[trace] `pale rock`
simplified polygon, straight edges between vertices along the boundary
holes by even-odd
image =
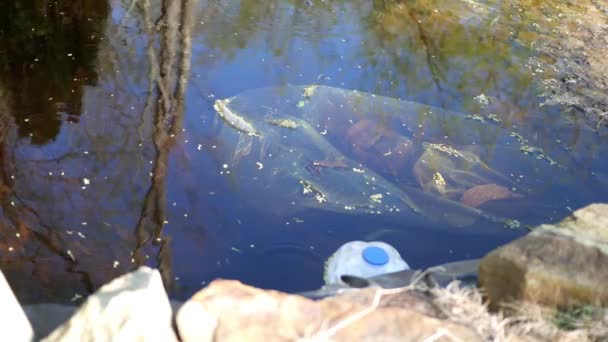
[[[421,341],[427,339],[437,341],[461,340],[466,341],[480,341],[480,337],[469,328],[449,321],[426,315],[407,306],[396,305],[414,300],[415,296],[411,296],[404,300],[388,297],[398,297],[407,292],[391,295],[386,295],[377,307],[371,307],[377,289],[354,290],[350,294],[314,301],[303,297],[270,290],[262,290],[244,285],[237,281],[217,280],[191,298],[184,308],[195,303],[201,306],[178,313],[178,330],[184,342],[199,341],[199,337],[213,335],[213,341],[261,341],[265,342],[280,341]],[[209,315],[216,319],[217,324],[212,333]],[[199,314],[202,320],[196,320]],[[196,328],[202,329],[197,333]]]
[[[87,299],[70,320],[58,328],[42,341],[173,341],[177,340],[172,328],[172,311],[159,272],[147,267],[141,267],[135,271],[122,276],[105,285]]]
[[[176,316],[176,323],[178,327],[179,335],[182,341],[196,341],[200,342],[213,341],[214,333],[218,323],[217,318],[209,313],[201,303],[194,301],[188,301],[180,308]]]
[[[0,329],[2,340],[19,342],[24,341],[31,341],[34,337],[34,332],[25,314],[12,291],[2,272],[0,272]]]
[[[526,236],[512,242],[493,251],[484,257],[480,265],[479,281],[488,297],[492,308],[496,309],[501,303],[513,301],[528,301],[559,308],[565,308],[573,305],[585,303],[602,306],[608,305],[608,204],[594,204],[576,211],[560,223],[553,225],[542,225]]]

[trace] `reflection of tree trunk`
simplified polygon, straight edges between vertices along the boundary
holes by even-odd
[[[168,238],[162,237],[162,228],[166,221],[166,180],[169,151],[175,142],[175,137],[180,133],[184,112],[184,98],[190,72],[191,36],[194,8],[197,1],[189,0],[163,0],[162,8],[163,15],[160,21],[162,25],[161,49],[159,57],[154,50],[154,24],[150,17],[149,2],[146,0],[142,6],[149,40],[148,53],[150,64],[150,85],[146,111],[154,111],[154,130],[152,138],[156,151],[152,173],[151,185],[146,195],[136,230],[138,245],[133,255],[138,265],[144,264],[146,255],[144,249],[148,246],[153,246],[158,250],[157,258],[158,266],[166,286],[170,287],[172,278],[170,257],[171,251]]]

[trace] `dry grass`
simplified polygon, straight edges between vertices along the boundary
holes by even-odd
[[[553,310],[529,303],[519,303],[507,306],[505,312],[495,313],[490,313],[484,303],[482,294],[478,289],[469,287],[462,287],[456,281],[445,288],[432,289],[436,304],[448,318],[448,319],[472,328],[486,341],[513,341],[517,337],[521,337],[525,340],[554,341],[608,341],[608,309],[591,309],[587,315],[577,315],[559,314]],[[557,324],[564,326],[566,322],[570,330],[559,329]]]
[[[481,291],[474,287],[464,287],[457,281],[451,283],[445,288],[428,288],[422,281],[426,273],[420,273],[409,286],[393,289],[377,289],[370,305],[364,309],[354,313],[330,327],[326,327],[312,336],[301,339],[300,342],[323,341],[331,341],[333,336],[346,327],[357,322],[378,308],[383,296],[414,290],[430,292],[433,298],[433,302],[448,320],[470,328],[478,334],[483,340],[500,342],[507,341],[562,341],[567,342],[608,341],[608,308],[588,308],[583,315],[567,313],[562,313],[531,303],[514,303],[506,307],[503,311],[495,313],[489,312]],[[432,335],[427,337],[423,342],[432,342],[438,340],[460,342],[458,338],[445,329],[439,329]]]

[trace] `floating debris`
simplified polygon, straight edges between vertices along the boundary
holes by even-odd
[[[479,95],[475,97],[474,96],[474,100],[478,103],[485,106],[486,105],[490,104],[490,98],[484,94],[483,93]]]
[[[510,132],[510,136],[516,139],[520,145],[520,151],[527,155],[533,155],[536,159],[540,160],[544,160],[548,161],[550,165],[557,165],[558,163],[553,159],[549,156],[545,154],[542,148],[535,147],[528,144],[528,140],[524,138],[519,134],[515,132]]]
[[[369,196],[370,200],[375,203],[381,204],[382,202],[383,195],[381,194],[374,194]]]
[[[305,87],[303,92],[303,96],[308,99],[313,96],[318,86],[319,85],[312,85]]]
[[[485,118],[479,115],[475,114],[469,114],[471,115],[467,115],[466,118],[469,119],[480,122],[485,123]]]
[[[310,182],[304,180],[300,180],[299,182],[303,187],[303,194],[305,195],[309,194],[313,194],[315,199],[317,202],[322,203],[327,202],[327,199],[325,195],[320,191],[315,188],[314,187]]]
[[[438,172],[434,172],[432,180],[435,185],[435,187],[440,194],[444,195],[446,192],[446,182],[443,176]]]
[[[459,151],[448,145],[443,144],[439,143],[423,143],[423,146],[429,148],[442,152],[454,157],[460,157],[464,158],[465,156]]]
[[[296,129],[300,125],[298,123],[293,120],[287,119],[272,119],[267,121],[272,124],[280,127],[292,129]]]
[[[71,250],[67,250],[66,253],[68,256],[72,261],[73,262],[77,261],[76,260]]]
[[[229,102],[229,100],[215,100],[214,108],[223,119],[229,124],[238,130],[247,133],[247,134],[257,136],[257,132],[253,125],[245,120],[242,116],[240,116],[229,109],[227,105]]]
[[[486,118],[490,120],[495,122],[496,123],[502,123],[502,119],[499,118],[497,114],[491,113],[487,115],[486,114]]]
[[[78,300],[82,298],[83,298],[83,296],[77,293],[75,293],[73,297],[69,300],[73,302]]]
[[[512,229],[516,229],[521,227],[521,225],[519,221],[517,220],[508,220],[505,222],[505,226]]]

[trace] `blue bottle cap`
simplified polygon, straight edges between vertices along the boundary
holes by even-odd
[[[389,257],[385,250],[379,247],[375,246],[371,246],[365,248],[362,253],[363,258],[368,264],[380,266],[385,265],[388,261]]]

